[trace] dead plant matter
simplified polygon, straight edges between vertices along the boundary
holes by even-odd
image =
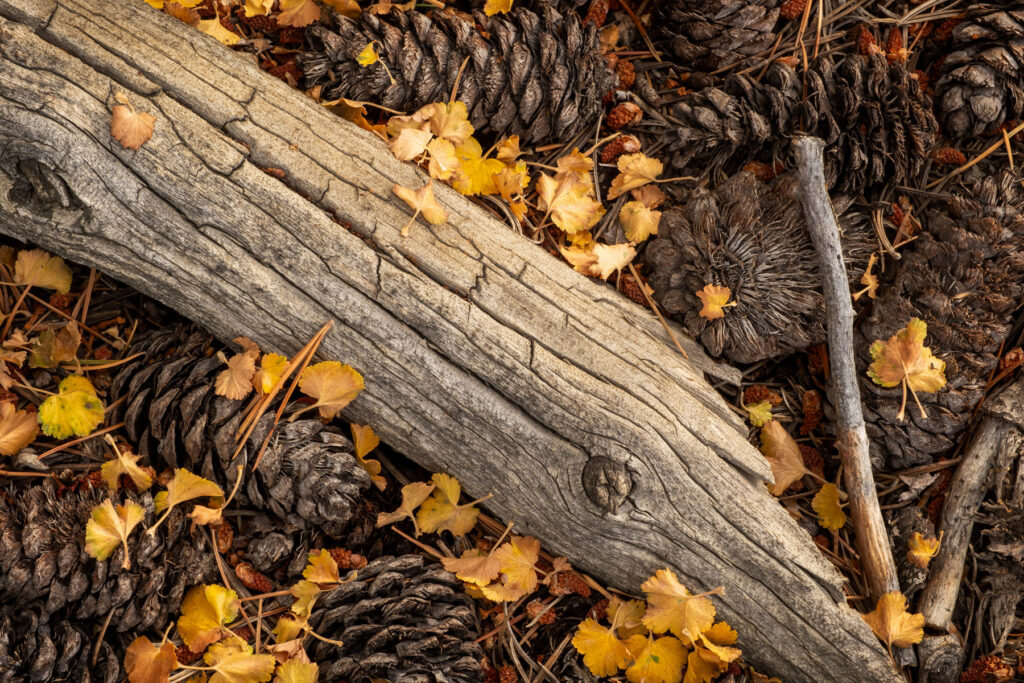
[[[479,134],[519,135],[523,144],[569,139],[597,117],[602,107],[600,98],[613,87],[613,78],[602,55],[594,25],[583,25],[575,13],[560,14],[547,4],[537,14],[523,7],[490,17],[474,11],[472,23],[453,11],[436,11],[432,13],[392,11],[384,16],[364,11],[356,21],[332,13],[331,28],[317,25],[308,30],[310,50],[301,57],[306,87],[321,86],[320,96],[326,101],[341,97],[372,102],[410,113],[430,103],[447,101],[458,83],[458,98],[468,106],[470,120]],[[379,54],[379,62],[363,67],[355,59],[372,42]]]
[[[666,40],[669,50],[684,66],[703,71],[714,71],[737,64],[754,55],[770,50],[776,39],[775,29],[783,0],[683,0],[676,2],[656,2],[656,17],[652,22],[657,37]]]
[[[945,131],[953,139],[993,132],[1005,123],[1021,118],[1024,108],[1024,7],[1018,2],[973,3],[967,10],[965,19],[952,32],[952,50],[944,60],[936,87],[937,109]]]
[[[721,183],[715,190],[694,189],[682,206],[664,212],[658,236],[646,250],[646,259],[652,270],[648,280],[665,312],[677,317],[715,355],[724,355],[737,362],[752,362],[801,349],[824,340],[824,311],[816,257],[794,189],[795,179],[791,173],[780,176],[769,185],[758,180],[750,173],[742,172]],[[865,263],[873,245],[873,235],[859,214],[852,213],[841,216],[847,260]],[[728,287],[737,304],[717,320],[702,317],[697,293],[709,284]],[[850,204],[850,198],[838,196],[833,200],[839,214]]]

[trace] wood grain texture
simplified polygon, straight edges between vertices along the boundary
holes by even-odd
[[[492,510],[542,540],[547,550],[572,556],[583,569],[632,591],[656,568],[669,566],[695,591],[725,585],[719,612],[739,633],[748,660],[788,681],[899,680],[880,645],[842,598],[841,578],[760,482],[771,476],[764,460],[747,441],[741,424],[704,378],[705,373],[736,380],[686,339],[690,362],[681,358],[646,311],[562,264],[446,187],[436,193],[452,217],[444,226],[415,225],[408,239],[398,236],[408,214],[391,196],[392,183],[418,188],[426,179],[417,168],[395,161],[381,142],[261,72],[252,61],[138,1],[112,4],[96,0],[0,0],[0,129],[0,231],[104,270],[228,338],[245,333],[270,350],[292,353],[328,318],[338,323],[321,348],[324,356],[346,360],[362,372],[368,387],[345,416],[372,424],[385,441],[432,470],[457,474],[471,496],[493,491]],[[109,135],[110,111],[117,90],[157,118],[154,137],[138,151],[123,150]],[[260,169],[283,169],[284,183]]]

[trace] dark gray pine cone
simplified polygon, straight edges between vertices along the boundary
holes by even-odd
[[[677,0],[655,3],[656,15],[652,24],[657,38],[666,40],[670,51],[684,68],[702,71],[715,71],[738,63],[751,56],[770,50],[776,39],[775,29],[783,0]]]
[[[251,467],[275,416],[271,409],[261,418],[238,458],[231,459],[236,447],[235,436],[248,402],[217,396],[214,391],[215,378],[226,367],[212,352],[213,338],[196,328],[171,328],[158,331],[131,347],[134,352],[144,352],[144,356],[121,370],[111,383],[110,399],[126,398],[111,419],[124,422],[127,436],[158,471],[166,467],[181,467],[217,482],[227,493],[233,488],[239,464],[243,465],[243,482],[235,498],[239,506],[268,510],[296,528],[315,527],[338,539],[352,526],[356,516],[362,511],[361,500],[370,485],[369,477],[352,454],[352,444],[339,430],[324,425],[319,419],[300,419],[294,422],[281,421],[254,474]]]
[[[981,527],[980,537],[974,547],[978,549],[975,556],[980,592],[980,603],[976,613],[980,628],[972,629],[976,647],[985,652],[1002,651],[1017,622],[1017,608],[1024,598],[1024,573],[1021,568],[1024,557],[1024,510],[1020,506],[1021,492],[1018,485],[1013,500],[990,501],[984,504],[976,528]]]
[[[669,145],[672,165],[680,169],[691,168],[695,173],[720,172],[730,175],[751,159],[769,162],[786,161],[789,139],[798,132],[807,132],[825,140],[826,178],[831,189],[854,195],[895,183],[909,184],[922,171],[937,128],[931,105],[914,76],[901,64],[888,64],[883,56],[846,55],[834,63],[827,56],[816,59],[806,73],[798,74],[790,65],[774,62],[759,82],[747,76],[730,76],[723,85],[691,93],[673,106],[672,115],[678,122]]]
[[[146,509],[146,517],[129,539],[130,569],[122,569],[123,549],[119,548],[106,561],[97,561],[85,552],[85,531],[92,509],[108,498],[108,490],[87,489],[59,491],[55,482],[48,479],[39,484],[0,497],[0,604],[16,606],[38,602],[47,616],[65,610],[69,620],[106,620],[110,615],[109,632],[161,630],[176,614],[187,588],[219,578],[207,534],[190,531],[191,522],[183,512],[174,511],[151,538],[144,529],[154,523],[152,496],[148,492],[131,497]]]
[[[944,59],[936,86],[937,110],[945,132],[954,139],[993,132],[1005,123],[1021,118],[1024,113],[1024,5],[1015,1],[972,4],[968,7],[965,20],[953,29],[951,51]]]
[[[392,10],[389,14],[362,13],[357,21],[332,13],[332,28],[318,25],[306,30],[311,50],[300,57],[307,87],[322,86],[321,97],[329,101],[339,97],[372,102],[410,113],[430,103],[448,101],[457,81],[459,99],[468,106],[470,120],[479,134],[519,135],[524,145],[555,140],[567,140],[595,120],[602,108],[601,97],[614,86],[605,62],[594,25],[584,26],[573,12],[563,16],[547,5],[539,14],[523,8],[488,17],[481,12],[473,12],[473,23],[450,11],[421,12]],[[372,40],[380,56],[380,62],[364,68],[355,59]],[[468,56],[468,63],[460,76],[460,67]]]
[[[61,612],[50,613],[41,602],[29,603],[0,603],[0,683],[48,683],[52,682],[85,683],[115,683],[123,679],[121,663],[124,654],[119,644],[114,648],[109,641],[121,638],[108,632],[100,643],[95,664],[92,659],[99,627],[102,623],[84,623]]]
[[[479,636],[475,604],[462,590],[460,581],[451,573],[420,555],[404,555],[399,557],[386,556],[375,559],[358,572],[356,581],[342,585],[318,600],[310,621],[319,635],[343,641],[342,647],[318,641],[310,656],[320,664],[322,680],[347,680],[353,683],[368,683],[376,678],[398,683],[473,683],[484,680],[480,661],[484,653],[475,641]]]
[[[874,457],[897,469],[925,463],[953,448],[965,432],[974,407],[983,394],[990,374],[997,364],[1000,346],[1011,330],[1015,313],[1024,297],[1024,195],[1020,177],[1007,170],[990,170],[963,179],[946,205],[935,206],[923,216],[923,233],[903,249],[893,282],[882,286],[869,314],[860,324],[858,346],[862,371],[860,376],[867,429]],[[873,340],[887,340],[915,316],[928,324],[925,346],[946,363],[947,386],[935,393],[917,395],[929,415],[924,419],[912,401],[907,407],[903,422],[895,420],[901,401],[901,388],[884,389],[865,375]]]
[[[665,311],[680,320],[690,333],[698,337],[712,355],[723,355],[737,362],[752,362],[798,350],[824,340],[824,307],[815,252],[806,229],[802,209],[794,194],[795,178],[787,173],[766,185],[747,172],[742,172],[721,183],[715,190],[694,189],[682,206],[664,211],[657,238],[648,246],[644,256],[651,269],[649,280],[654,296]],[[840,215],[848,263],[866,265],[875,238],[859,213]],[[695,294],[709,284],[728,287],[738,305],[727,309],[724,318],[710,321],[698,315],[703,305]],[[838,195],[832,201],[840,214],[850,205],[850,198]],[[862,273],[850,273],[854,283]]]

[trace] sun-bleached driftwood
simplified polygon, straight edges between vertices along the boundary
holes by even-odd
[[[839,575],[760,482],[771,477],[767,465],[704,375],[735,381],[734,371],[716,365],[685,339],[690,361],[683,359],[646,311],[565,266],[450,189],[437,187],[437,197],[452,215],[445,226],[415,225],[407,239],[398,234],[409,214],[391,194],[392,183],[419,188],[425,176],[412,165],[396,162],[378,139],[333,115],[209,38],[136,0],[0,0],[0,231],[101,269],[182,312],[225,339],[245,333],[270,351],[293,352],[329,318],[338,323],[321,347],[323,355],[349,362],[363,373],[368,387],[345,416],[372,424],[387,442],[430,469],[451,471],[472,495],[493,491],[490,509],[606,581],[635,592],[646,575],[667,565],[695,591],[725,585],[718,611],[738,632],[747,659],[789,681],[895,681],[899,678],[873,635],[844,601]],[[117,92],[156,117],[155,134],[136,152],[110,139],[110,112]]]

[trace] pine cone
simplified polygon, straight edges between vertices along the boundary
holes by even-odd
[[[897,469],[926,463],[955,446],[968,425],[974,407],[983,394],[990,373],[995,367],[1000,346],[1011,330],[1016,309],[1024,294],[1024,191],[1020,186],[1021,178],[1008,170],[967,178],[945,207],[935,207],[924,216],[922,234],[904,249],[894,281],[880,289],[870,313],[860,325],[858,347],[862,367],[861,384],[872,454]],[[935,393],[917,395],[929,415],[924,419],[914,405],[907,407],[904,421],[896,421],[902,396],[900,388],[886,389],[875,384],[865,375],[872,341],[886,340],[916,316],[928,324],[926,344],[946,365],[947,386]]]
[[[481,665],[482,651],[475,641],[479,635],[474,601],[461,590],[461,582],[438,564],[426,561],[422,555],[404,555],[397,557],[385,556],[372,561],[359,571],[355,581],[342,585],[318,599],[311,621],[316,633],[343,642],[341,647],[321,642],[315,645],[310,657],[320,663],[322,680],[348,680],[352,683],[367,683],[378,678],[409,683],[472,683],[484,680]]]
[[[715,71],[741,62],[748,57],[770,50],[776,39],[775,27],[778,22],[781,0],[680,0],[672,2],[657,2],[657,15],[652,24],[656,29],[656,37],[668,40],[669,49],[685,68],[702,71]]]
[[[824,307],[819,281],[817,258],[806,229],[801,207],[794,193],[795,179],[792,174],[781,175],[768,186],[744,171],[721,183],[714,191],[695,189],[682,207],[664,211],[657,238],[648,246],[645,258],[652,269],[649,279],[655,298],[666,312],[678,318],[692,335],[698,336],[712,355],[725,355],[733,361],[751,362],[805,348],[824,339]],[[852,263],[866,263],[875,238],[858,213],[841,216],[847,260]],[[723,318],[711,321],[698,315],[702,306],[695,294],[709,284],[729,287],[738,306],[729,308]],[[832,200],[839,214],[852,202],[848,197],[838,196]],[[862,273],[851,273],[851,282]]]
[[[790,137],[800,130],[820,137],[826,142],[827,181],[832,189],[856,195],[874,187],[911,182],[923,168],[937,128],[930,104],[913,75],[901,64],[888,64],[883,56],[847,55],[835,64],[824,56],[814,61],[807,73],[800,75],[793,68],[780,62],[773,63],[760,82],[744,76],[731,76],[721,88],[713,87],[686,95],[673,108],[673,115],[680,123],[668,148],[673,151],[672,164],[680,169],[690,166],[700,172],[724,172],[731,175],[752,158],[768,162],[783,160]]]
[[[389,14],[362,13],[357,21],[332,13],[333,29],[318,25],[308,30],[310,50],[301,57],[307,88],[320,85],[323,99],[345,98],[368,101],[409,112],[434,102],[447,101],[458,80],[459,99],[468,105],[470,120],[479,134],[519,135],[523,144],[569,139],[599,116],[602,95],[612,88],[613,78],[604,61],[594,25],[583,26],[575,12],[562,15],[546,5],[539,15],[523,7],[487,18],[481,11],[472,13],[475,24],[450,11],[421,12],[392,10]],[[360,66],[355,58],[373,40],[381,62],[365,67]],[[460,68],[467,57],[471,58],[460,76]]]
[[[238,458],[232,459],[236,447],[235,435],[247,403],[243,400],[230,400],[214,394],[214,381],[225,365],[209,352],[213,340],[203,331],[174,328],[159,331],[132,347],[146,355],[120,371],[111,384],[111,400],[125,397],[112,419],[124,422],[127,435],[157,470],[167,467],[182,467],[215,481],[230,492],[237,477],[237,465],[243,465],[243,481],[236,498],[240,506],[268,510],[297,528],[318,527],[333,537],[340,537],[352,524],[361,499],[371,483],[368,475],[352,455],[352,443],[336,429],[324,425],[319,419],[305,419],[279,424],[254,474],[251,467],[275,416],[272,409],[262,416]]]
[[[971,5],[964,20],[952,31],[952,51],[943,61],[936,89],[937,107],[945,132],[956,139],[992,131],[1011,120],[1020,119],[1024,113],[1024,9],[1019,2],[1004,1]]]

